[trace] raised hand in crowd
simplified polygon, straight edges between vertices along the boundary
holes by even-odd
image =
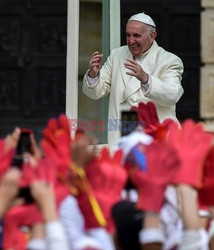
[[[168,141],[171,146],[175,149],[179,157],[181,164],[178,172],[172,182],[178,187],[179,196],[181,207],[181,216],[183,221],[184,227],[184,233],[182,241],[180,245],[180,249],[193,249],[194,247],[200,249],[206,245],[208,240],[205,229],[201,228],[199,215],[198,214],[198,210],[197,191],[201,189],[203,184],[204,167],[204,163],[207,155],[211,147],[212,138],[211,134],[206,133],[202,125],[193,121],[188,119],[189,120],[184,121],[180,128],[173,123],[169,130]]]
[[[137,204],[137,208],[145,212],[143,227],[139,235],[141,244],[143,245],[143,249],[162,249],[162,245],[164,242],[164,233],[162,232],[160,218],[160,211],[164,203],[165,199],[165,193],[167,186],[171,184],[173,179],[177,172],[179,167],[179,160],[174,150],[172,149],[163,142],[155,141],[148,145],[144,145],[144,152],[140,154],[144,154],[145,158],[144,165],[145,163],[144,169],[138,165],[133,165],[133,167],[129,169],[129,177],[132,183],[136,186],[139,196]],[[154,234],[158,237],[154,238],[148,238],[149,234]]]
[[[5,173],[6,170],[10,168],[13,156],[14,156],[16,146],[17,146],[20,135],[21,132],[19,128],[16,128],[11,134],[7,135],[5,139],[0,139],[0,176]]]
[[[97,142],[96,138],[92,137],[93,136],[82,135],[81,138],[79,138],[72,143],[71,151],[72,153],[72,159],[73,163],[78,165],[79,166],[84,168],[85,167],[95,158],[96,154],[96,146]]]
[[[45,157],[48,158],[52,160],[54,165],[56,165],[57,169],[57,173],[60,175],[62,179],[66,179],[68,174],[69,166],[72,160],[71,155],[71,146],[72,140],[70,134],[70,130],[68,118],[64,115],[60,115],[58,119],[54,118],[50,119],[47,124],[47,126],[43,131],[43,138],[41,141],[41,146]]]
[[[170,127],[168,137],[168,141],[169,145],[175,149],[178,155],[181,162],[181,166],[179,170],[174,179],[174,184],[181,183],[185,183],[199,189],[202,185],[203,164],[206,156],[211,146],[212,138],[211,134],[206,133],[203,128],[202,124],[194,122],[193,120],[188,119],[182,123],[181,129],[175,122]]]
[[[167,139],[166,138],[166,135],[168,131],[170,124],[174,123],[175,122],[171,119],[170,118],[166,119],[162,122],[160,122],[158,116],[156,108],[153,102],[149,101],[151,102],[145,103],[147,104],[140,102],[137,107],[132,107],[131,111],[132,110],[136,110],[138,114],[138,120],[141,125],[144,129],[143,131],[147,134],[151,135],[154,139],[163,140]]]
[[[18,194],[19,190],[19,183],[21,174],[20,170],[19,170],[15,168],[12,168],[8,170],[7,171],[1,178],[0,183],[0,218],[4,218],[3,217],[5,213],[14,203],[14,201]]]
[[[88,229],[102,227],[107,228],[108,232],[113,232],[114,228],[111,216],[111,208],[117,201],[121,199],[120,195],[126,181],[126,172],[121,164],[122,154],[121,150],[117,152],[111,157],[107,148],[104,148],[100,154],[86,165],[84,169],[81,166],[73,165],[72,174],[71,172],[72,177],[71,181],[78,191],[76,196],[81,210],[85,219],[85,228]]]
[[[34,199],[42,214],[44,221],[45,225],[45,235],[46,245],[47,249],[52,250],[56,250],[60,249],[65,250],[69,249],[68,244],[64,230],[62,225],[59,220],[58,215],[55,197],[55,194],[53,188],[51,184],[44,181],[39,180],[35,180],[31,185],[31,192]]]

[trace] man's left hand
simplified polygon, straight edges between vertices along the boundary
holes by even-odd
[[[147,84],[148,82],[148,75],[142,68],[138,63],[132,60],[127,60],[125,64],[124,62],[125,69],[126,68],[130,70],[132,71],[130,72],[126,72],[127,75],[134,76],[140,81],[141,81],[142,84]]]

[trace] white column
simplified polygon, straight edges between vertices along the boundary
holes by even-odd
[[[120,0],[110,0],[110,51],[114,48],[119,47],[120,45],[120,32],[121,34],[120,25]]]
[[[67,51],[66,74],[66,115],[71,119],[77,119],[78,117],[78,69],[79,47],[79,0],[68,0],[67,15]]]

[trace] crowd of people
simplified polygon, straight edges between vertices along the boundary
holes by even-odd
[[[138,114],[139,121],[143,121],[136,129],[125,136],[119,138],[112,153],[106,146],[97,152],[94,138],[81,132],[71,136],[68,118],[63,114],[56,118],[51,118],[47,123],[41,142],[38,146],[31,132],[30,137],[30,147],[28,152],[23,152],[21,165],[14,161],[22,132],[21,128],[16,128],[11,134],[0,140],[0,203],[1,233],[1,249],[25,250],[23,249],[36,250],[44,249],[53,250],[65,249],[78,250],[108,250],[167,249],[193,250],[214,249],[214,158],[213,135],[205,130],[201,123],[188,119],[180,124],[170,119],[159,122],[156,107],[151,101],[146,104],[142,103],[133,108]]]

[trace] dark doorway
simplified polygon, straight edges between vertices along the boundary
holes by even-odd
[[[157,26],[157,32],[158,34],[157,39],[158,44],[167,50],[174,53],[180,57],[184,64],[184,71],[182,83],[185,92],[184,93],[177,105],[177,116],[179,120],[183,120],[187,118],[191,118],[199,121],[199,91],[200,57],[200,13],[201,11],[200,0],[125,0],[121,0],[121,44],[125,45],[125,28],[128,18],[132,15],[139,12],[144,12],[153,18]]]
[[[33,128],[36,138],[40,138],[41,132],[49,117],[57,116],[65,111],[66,67],[67,11],[67,0],[0,0],[0,135],[1,137],[12,131],[15,126],[28,127]]]

